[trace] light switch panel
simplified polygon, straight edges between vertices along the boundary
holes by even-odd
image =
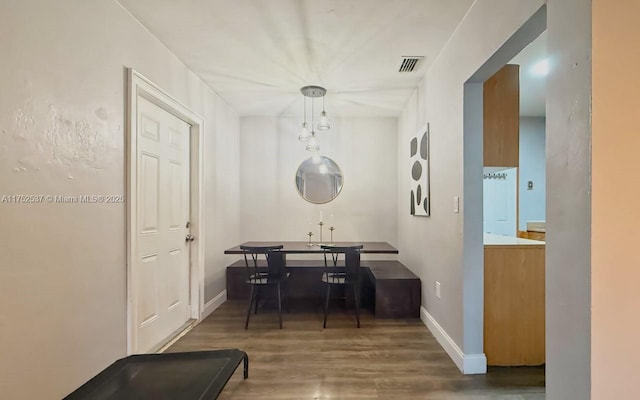
[[[453,201],[453,209],[454,213],[459,213],[459,196],[454,196]]]

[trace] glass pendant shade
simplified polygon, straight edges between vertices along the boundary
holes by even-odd
[[[322,111],[320,119],[318,125],[318,130],[329,130],[330,128],[330,124],[326,111]]]
[[[303,123],[298,138],[299,141],[304,142],[308,141],[310,137],[310,135],[307,128],[307,122]]]
[[[306,149],[307,151],[316,152],[320,150],[320,148],[318,140],[313,131],[307,142]]]

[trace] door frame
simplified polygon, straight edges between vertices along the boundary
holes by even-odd
[[[203,160],[204,119],[174,98],[151,81],[132,68],[127,68],[128,94],[126,111],[127,135],[126,187],[127,197],[127,262],[126,266],[127,284],[127,356],[137,351],[134,345],[137,338],[136,321],[137,319],[133,280],[133,268],[137,247],[136,235],[137,229],[137,173],[137,98],[141,96],[178,118],[190,124],[190,212],[191,232],[197,239],[191,243],[190,260],[190,317],[198,322],[202,319],[204,307],[204,205]]]

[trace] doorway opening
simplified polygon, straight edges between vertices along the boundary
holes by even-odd
[[[545,346],[544,241],[525,243],[526,222],[544,222],[545,185],[544,115],[536,115],[545,109],[544,101],[545,79],[541,75],[535,82],[529,74],[532,66],[545,58],[544,53],[540,59],[539,49],[544,50],[546,23],[546,6],[543,6],[473,74],[464,87],[464,189],[465,197],[463,271],[464,315],[482,315],[482,318],[470,318],[465,329],[465,342],[483,348],[487,366],[539,366],[544,364]],[[542,102],[531,100],[540,93],[532,89],[542,89]]]

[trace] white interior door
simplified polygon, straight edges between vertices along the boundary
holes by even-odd
[[[485,178],[483,182],[483,208],[484,232],[515,237],[517,224],[516,218],[517,212],[517,168],[508,169],[497,172],[493,172],[485,168]]]
[[[137,188],[137,203],[135,207],[137,216],[136,251],[132,272],[136,335],[134,351],[139,353],[153,351],[166,342],[190,321],[190,243],[185,239],[189,235],[190,197],[190,125],[142,97],[137,98],[137,155],[136,166]]]

